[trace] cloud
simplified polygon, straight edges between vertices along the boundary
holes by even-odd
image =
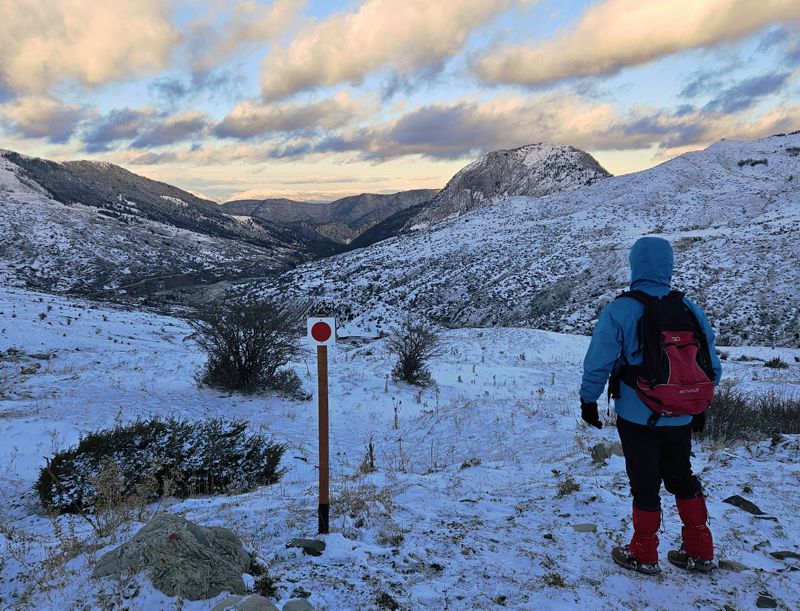
[[[719,93],[704,107],[704,111],[730,113],[734,113],[752,107],[765,97],[776,93],[781,90],[792,74],[788,73],[770,74],[748,79]]]
[[[361,99],[356,99],[345,92],[339,92],[332,97],[306,104],[296,103],[282,103],[264,104],[249,102],[242,102],[213,129],[214,134],[221,138],[247,139],[267,134],[286,133],[305,131],[313,131],[318,128],[331,129],[341,128],[367,115],[375,106]]]
[[[278,38],[292,28],[299,20],[300,12],[307,3],[307,0],[276,0],[266,5],[255,0],[217,0],[210,11],[191,25],[187,48],[193,70],[207,72],[234,56],[243,46],[263,44]]]
[[[489,83],[507,83],[535,85],[576,77],[613,73],[625,67],[638,65],[684,50],[708,47],[741,38],[773,24],[800,24],[800,3],[795,0],[668,0],[657,2],[643,2],[639,0],[604,0],[588,8],[575,25],[555,38],[540,44],[510,46],[488,52],[474,62],[474,69],[480,78]]]
[[[262,90],[265,98],[271,100],[287,97],[301,91],[344,83],[359,83],[372,72],[387,68],[399,73],[408,73],[438,65],[461,51],[473,31],[485,25],[503,10],[529,0],[462,0],[458,2],[437,2],[429,0],[364,0],[355,12],[340,12],[319,23],[310,25],[300,31],[288,47],[275,49],[265,60],[262,69]]]
[[[8,123],[8,128],[11,132],[27,138],[41,138],[53,143],[63,143],[69,140],[79,124],[87,115],[86,107],[64,104],[51,98],[34,96],[20,98],[14,101],[0,104],[0,114]]]
[[[151,109],[126,109],[113,110],[97,120],[86,129],[83,134],[83,141],[88,152],[100,152],[109,150],[112,143],[121,140],[127,140],[135,138],[142,131],[149,120],[154,116],[155,112]]]
[[[154,80],[149,89],[153,95],[170,105],[175,105],[181,102],[192,98],[207,91],[213,97],[237,98],[240,94],[240,87],[245,81],[244,77],[227,70],[217,70],[193,69],[188,78],[163,77]]]
[[[178,115],[172,116],[160,121],[153,123],[136,138],[131,144],[131,148],[144,148],[165,146],[191,138],[205,132],[210,123],[206,114],[196,111],[187,111]]]
[[[53,86],[67,80],[75,80],[87,86],[95,86],[137,75],[157,72],[168,65],[170,52],[180,38],[169,18],[169,4],[158,0],[128,0],[124,2],[97,2],[93,0],[38,0],[34,2],[16,2],[8,0],[2,2],[2,17],[0,24],[0,77],[14,92],[43,94]]]

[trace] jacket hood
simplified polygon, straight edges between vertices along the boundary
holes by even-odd
[[[631,270],[631,288],[637,289],[636,285],[653,284],[670,287],[674,264],[674,256],[672,247],[668,241],[658,237],[643,237],[636,241],[631,250],[629,258]]]

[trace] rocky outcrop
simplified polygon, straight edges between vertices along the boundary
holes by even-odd
[[[123,576],[146,572],[156,589],[168,596],[180,596],[189,600],[211,599],[224,591],[242,595],[248,593],[241,574],[248,572],[252,558],[243,548],[239,540],[230,530],[219,527],[204,527],[172,514],[162,514],[156,516],[129,541],[105,555],[98,563],[94,571],[94,577],[112,576],[118,579]]]

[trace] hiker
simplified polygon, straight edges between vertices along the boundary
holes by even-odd
[[[714,568],[712,535],[707,525],[708,513],[700,480],[692,472],[690,460],[692,430],[701,431],[705,423],[704,412],[721,377],[721,365],[715,349],[713,331],[700,307],[670,287],[674,260],[672,248],[668,241],[655,237],[643,237],[634,244],[630,252],[631,290],[612,301],[601,313],[585,358],[580,396],[582,419],[596,428],[603,428],[598,414],[597,401],[609,380],[609,397],[613,396],[618,428],[633,499],[632,517],[633,535],[628,547],[615,547],[611,554],[616,564],[647,574],[659,573],[657,531],[661,522],[660,488],[662,480],[667,491],[675,496],[679,514],[683,524],[681,549],[669,551],[668,561],[683,568],[708,572]]]

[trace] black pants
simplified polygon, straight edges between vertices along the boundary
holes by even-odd
[[[660,498],[659,494],[662,480],[667,491],[681,499],[694,498],[703,494],[701,483],[692,472],[690,460],[691,444],[691,425],[651,427],[630,422],[618,417],[617,426],[623,450],[633,498],[633,505],[639,509],[647,511],[656,511],[660,509]]]

